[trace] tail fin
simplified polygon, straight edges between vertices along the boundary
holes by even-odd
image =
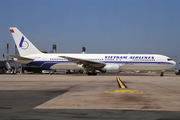
[[[14,39],[16,45],[19,52],[20,56],[24,56],[34,54],[41,54],[41,53],[28,39],[15,27],[10,27],[10,30]]]

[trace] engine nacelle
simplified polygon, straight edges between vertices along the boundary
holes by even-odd
[[[107,65],[103,68],[102,69],[104,72],[109,73],[115,73],[113,74],[118,73],[120,72],[120,65],[116,64],[109,64]]]

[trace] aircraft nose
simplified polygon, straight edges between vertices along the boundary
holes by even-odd
[[[177,65],[176,64],[176,62],[174,61],[172,61],[173,66]]]

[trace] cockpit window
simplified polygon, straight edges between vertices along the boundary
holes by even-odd
[[[168,61],[172,61],[172,59],[170,58],[167,59]]]

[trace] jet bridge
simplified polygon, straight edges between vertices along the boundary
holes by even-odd
[[[13,73],[13,71],[8,61],[6,61],[5,65],[6,63],[7,72],[5,73]]]

